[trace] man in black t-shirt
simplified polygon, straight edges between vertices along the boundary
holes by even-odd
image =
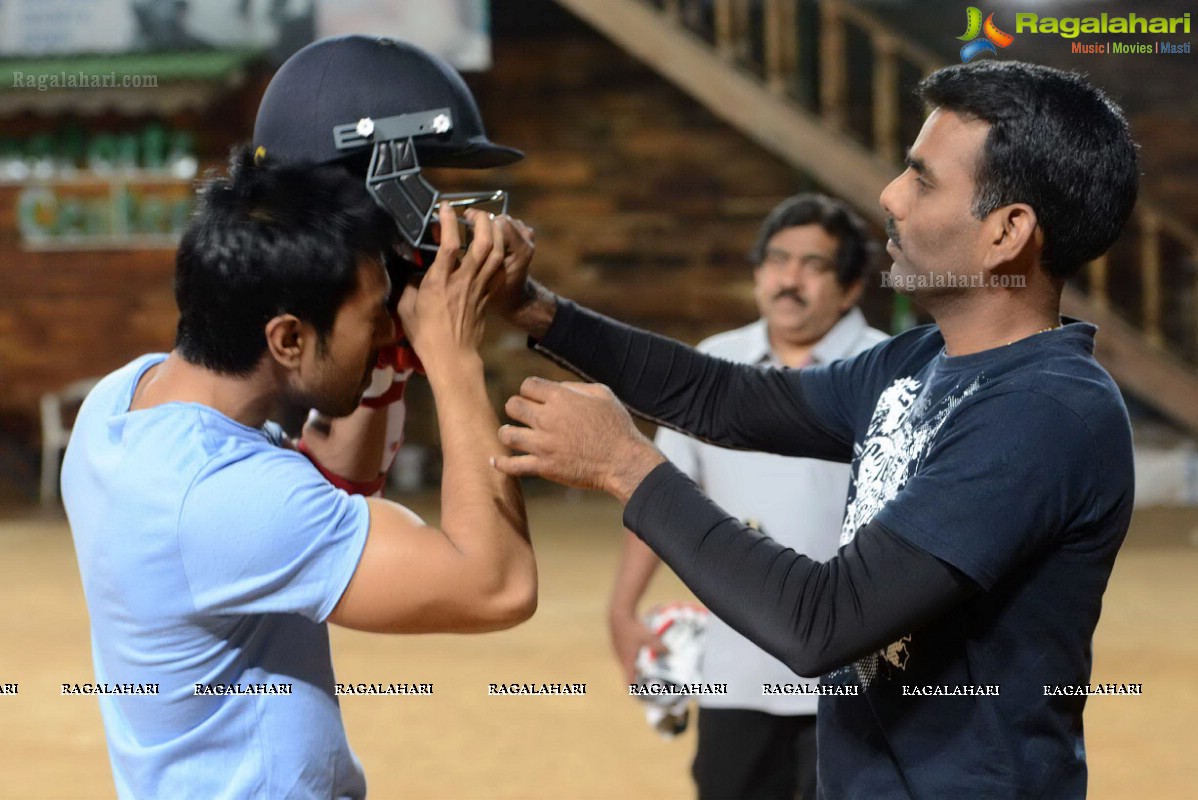
[[[989,61],[941,69],[921,82],[920,94],[933,110],[907,157],[907,169],[882,192],[893,265],[886,281],[930,311],[937,325],[914,329],[849,360],[798,370],[770,370],[724,362],[580,308],[527,279],[525,243],[511,252],[502,311],[548,355],[607,387],[529,379],[505,408],[521,426],[504,426],[500,440],[524,454],[496,459],[497,469],[609,492],[625,504],[624,519],[721,618],[802,675],[821,675],[819,784],[825,798],[1080,798],[1087,792],[1081,694],[1059,694],[1055,687],[1089,685],[1092,639],[1108,577],[1130,520],[1133,492],[1131,430],[1118,388],[1093,357],[1094,326],[1059,316],[1063,282],[1114,242],[1134,205],[1138,180],[1136,149],[1120,110],[1079,75],[1022,63]],[[649,418],[721,445],[852,463],[852,478],[837,557],[822,565],[755,532],[711,503],[640,435],[615,397]]]

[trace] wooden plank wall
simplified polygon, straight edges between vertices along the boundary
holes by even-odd
[[[436,186],[462,188],[501,186],[512,191],[512,213],[533,224],[538,234],[534,273],[556,291],[621,319],[691,342],[755,319],[748,254],[763,216],[780,200],[795,192],[816,188],[801,173],[765,152],[606,39],[580,33],[568,39],[542,40],[521,47],[496,41],[495,68],[484,75],[470,76],[492,139],[526,150],[527,159],[510,167],[488,172],[440,171]],[[489,361],[498,397],[515,388],[527,373],[561,375],[537,355],[525,353],[520,337],[505,337],[495,342],[503,351]],[[871,287],[869,313],[876,324],[887,325],[889,296]]]
[[[512,192],[512,212],[536,227],[539,247],[533,271],[554,289],[618,317],[690,341],[754,319],[747,254],[762,217],[784,196],[810,187],[802,175],[761,150],[609,42],[586,31],[528,41],[495,40],[495,69],[469,77],[494,140],[524,149],[529,157],[515,166],[482,172],[459,170],[431,171],[433,184],[446,191],[502,187]],[[14,213],[15,191],[0,188],[0,417],[23,420],[29,446],[35,441],[37,396],[79,377],[102,374],[142,352],[171,346],[176,315],[170,290],[174,255],[165,251],[138,253],[24,253],[18,247]],[[543,359],[525,350],[523,340],[496,324],[489,336],[489,377],[497,403],[529,373],[559,375]],[[236,137],[249,134],[257,94],[248,90],[196,123],[209,126],[201,140],[205,155],[218,160]],[[430,402],[415,392],[409,438],[416,442],[436,440]],[[884,324],[887,298],[875,288],[875,324]]]

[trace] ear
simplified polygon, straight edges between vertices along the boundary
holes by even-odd
[[[842,314],[847,312],[858,303],[864,288],[864,280],[859,278],[852,283],[846,288],[842,289],[842,298],[838,308]]]
[[[298,318],[290,314],[281,314],[268,321],[265,327],[265,333],[269,354],[282,367],[294,370],[300,367],[303,351],[306,344],[305,327]]]
[[[1038,220],[1035,212],[1028,204],[1016,203],[997,209],[986,218],[983,227],[985,253],[982,260],[983,268],[989,270],[1017,261],[1023,252],[1029,245],[1039,247],[1040,240],[1037,236]],[[1034,261],[1039,261],[1038,253]]]

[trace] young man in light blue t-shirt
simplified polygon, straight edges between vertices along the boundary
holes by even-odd
[[[175,290],[180,315],[175,350],[141,357],[102,379],[81,407],[63,466],[62,485],[91,622],[94,669],[117,793],[121,798],[359,798],[365,796],[365,775],[347,743],[335,691],[326,621],[373,632],[488,631],[513,626],[531,616],[536,604],[536,571],[519,484],[489,467],[490,458],[503,454],[479,356],[484,304],[505,257],[528,258],[532,252],[509,219],[468,210],[474,238],[461,249],[456,217],[447,204],[438,212],[442,240],[419,286],[393,287],[383,262],[393,254],[396,225],[346,166],[301,164],[244,149],[227,174],[208,183],[178,251]],[[441,527],[433,528],[399,505],[374,497],[387,418],[397,409],[377,401],[359,409],[385,352],[396,365],[395,296],[406,339],[422,361],[436,403],[444,461]],[[335,420],[328,431],[309,423],[297,451],[267,417],[280,405],[312,409]],[[122,694],[128,683],[152,688],[149,694]],[[384,386],[381,397],[403,395]]]

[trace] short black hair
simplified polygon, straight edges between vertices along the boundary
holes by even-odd
[[[1121,109],[1081,74],[1021,62],[985,60],[943,68],[923,79],[916,90],[926,104],[987,122],[991,125],[978,166],[972,213],[979,219],[1007,204],[1024,203],[1032,207],[1045,234],[1041,262],[1052,276],[1067,280],[1087,262],[1103,254],[1117,239],[1134,206],[1138,192],[1139,172],[1137,148]]]
[[[246,375],[256,367],[266,350],[265,323],[279,314],[290,313],[314,326],[319,349],[325,347],[339,308],[357,287],[359,258],[379,258],[395,236],[395,225],[369,196],[361,179],[352,176],[341,167],[276,162],[265,158],[256,159],[245,145],[233,150],[227,175],[210,177],[200,190],[198,205],[177,250],[174,292],[180,314],[175,346],[185,360],[223,374]]]
[[[838,239],[836,271],[838,283],[845,288],[863,278],[879,253],[879,246],[873,241],[863,219],[844,203],[819,193],[802,193],[790,197],[780,203],[767,215],[760,228],[756,242],[750,253],[750,260],[755,266],[764,263],[769,240],[784,229],[818,223],[829,235]]]

